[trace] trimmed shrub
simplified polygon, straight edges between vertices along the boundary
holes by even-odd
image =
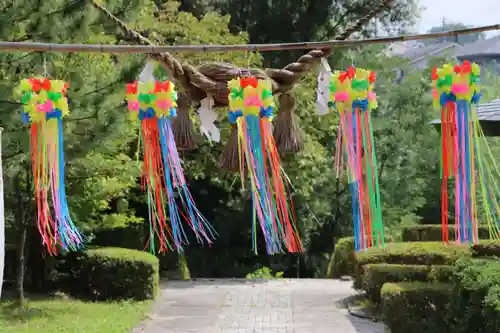
[[[452,288],[451,284],[417,282],[402,282],[398,283],[390,283],[384,284],[381,291],[382,305],[382,315],[385,323],[392,333],[442,333],[453,332],[447,324],[444,314],[450,299]]]
[[[336,244],[335,249],[330,259],[330,260],[327,272],[327,278],[339,278],[343,276],[355,276],[355,268],[356,256],[354,246],[354,237],[346,237],[338,240]],[[388,243],[392,241],[392,237],[387,235],[385,238],[385,242]]]
[[[439,223],[435,225],[415,225],[407,226],[403,227],[402,232],[402,238],[403,242],[415,242],[438,241],[442,241],[442,227]],[[479,239],[489,239],[489,229],[486,227],[478,227],[478,233]],[[449,240],[455,240],[455,225],[449,225],[448,228]]]
[[[474,257],[500,257],[500,241],[496,240],[484,240],[482,241],[481,241],[477,244],[472,245],[472,253]]]
[[[354,237],[346,237],[338,240],[331,258],[327,274],[327,278],[339,278],[345,275],[353,276],[354,274],[355,261],[354,242]]]
[[[107,247],[109,248],[98,248],[90,249],[84,252],[77,257],[71,269],[71,274],[73,281],[72,293],[84,298],[95,300],[128,299],[134,299],[139,300],[152,299],[157,295],[159,288],[159,261],[155,256],[145,252],[128,249]]]
[[[496,333],[500,332],[500,262],[495,260],[475,259],[468,259],[457,262],[456,269],[452,282],[454,286],[452,299],[447,313],[449,322],[453,328],[453,333]]]
[[[413,243],[388,243],[384,249],[374,248],[368,249],[367,251],[358,253],[356,256],[355,278],[354,287],[358,289],[362,288],[362,280],[363,272],[362,267],[367,264],[380,263],[407,265],[452,265],[460,258],[470,256],[471,252],[469,247],[464,245],[448,244],[444,244],[440,242],[415,242]]]
[[[382,264],[368,264],[362,267],[364,271],[362,289],[366,291],[372,302],[376,303],[380,302],[380,294],[382,286],[386,283],[391,282],[420,281],[425,282],[446,282],[450,281],[453,270],[453,266],[436,265],[438,266],[414,265]]]

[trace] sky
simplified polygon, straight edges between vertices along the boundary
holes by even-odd
[[[443,17],[450,22],[458,22],[473,26],[500,24],[500,0],[420,0],[421,7],[424,7],[418,27],[420,32],[425,32],[434,26],[438,26],[442,24]],[[487,33],[491,35],[500,33],[499,31]]]

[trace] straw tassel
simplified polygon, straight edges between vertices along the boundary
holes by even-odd
[[[276,125],[274,129],[274,138],[277,146],[280,153],[296,153],[304,149],[303,134],[298,123],[298,116],[294,113],[295,103],[295,98],[289,93],[284,93],[279,96],[279,111],[277,116]]]
[[[231,172],[236,172],[240,171],[240,156],[238,148],[238,129],[236,124],[232,124],[231,132],[227,142],[224,147],[218,159],[218,164],[220,168],[226,171]]]
[[[184,151],[194,150],[198,148],[195,138],[194,131],[194,127],[191,119],[189,113],[191,105],[191,99],[188,94],[184,92],[180,92],[178,95],[178,99],[177,116],[172,119],[172,127],[174,135],[175,141],[179,150]]]

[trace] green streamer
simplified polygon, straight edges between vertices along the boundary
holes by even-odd
[[[377,216],[374,216],[376,213],[375,195],[372,182],[373,178],[373,171],[367,155],[367,147],[368,147],[366,138],[368,129],[367,130],[364,118],[364,113],[368,111],[363,111],[360,116],[361,120],[361,129],[363,145],[365,149],[365,167],[367,175],[367,180],[369,196],[371,216],[377,219]],[[372,238],[375,238],[375,244],[378,246],[380,242],[377,232],[378,227],[378,223],[372,225],[371,234],[372,232]],[[372,152],[374,148],[372,145]]]
[[[377,226],[379,230],[382,246],[385,246],[384,228],[383,225],[381,208],[380,197],[380,193],[378,175],[377,161],[376,157],[374,140],[373,135],[373,129],[372,122],[370,114],[368,118],[369,131],[371,140],[372,150],[372,156],[375,175],[374,179],[375,181],[376,205],[376,220]]]

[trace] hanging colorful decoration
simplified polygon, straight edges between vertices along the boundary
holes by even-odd
[[[480,73],[479,65],[466,61],[459,65],[446,64],[439,68],[434,68],[432,72],[433,88],[433,99],[435,108],[441,111],[441,165],[442,193],[442,230],[443,242],[449,242],[448,224],[449,220],[449,212],[448,183],[450,179],[454,178],[455,210],[455,240],[460,243],[478,243],[478,206],[482,205],[485,215],[485,219],[490,229],[490,238],[498,238],[499,234],[500,208],[499,202],[500,192],[496,182],[500,175],[495,161],[476,115],[476,107],[481,96],[479,89]],[[481,198],[479,205],[476,199],[478,193]]]
[[[231,80],[228,84],[229,88],[229,111],[228,116],[230,123],[237,128],[239,158],[239,168],[243,185],[244,184],[246,170],[250,179],[253,205],[254,209],[252,231],[253,249],[257,253],[257,220],[265,239],[267,253],[271,254],[283,252],[302,252],[302,244],[296,228],[293,204],[289,197],[289,190],[286,176],[280,164],[279,156],[273,136],[271,123],[275,107],[270,80],[260,80],[255,77],[243,77]]]
[[[354,221],[354,228],[355,250],[359,251],[373,246],[384,246],[384,232],[381,209],[377,165],[370,111],[377,107],[376,95],[373,91],[376,76],[375,72],[357,68],[351,67],[345,72],[336,71],[332,74],[329,87],[330,97],[328,104],[339,112],[339,127],[337,137],[336,160],[337,178],[344,160],[347,168],[348,180],[352,198],[352,213]]]
[[[37,207],[37,225],[44,244],[50,255],[57,255],[59,247],[65,250],[77,250],[83,243],[82,236],[75,226],[70,216],[64,185],[65,167],[63,145],[63,126],[62,119],[69,114],[68,101],[66,95],[68,86],[65,82],[58,80],[51,80],[47,78],[30,78],[21,81],[19,88],[22,95],[21,100],[23,105],[22,118],[25,123],[31,123],[30,143],[34,188]],[[49,203],[49,197],[51,198],[53,210],[52,215]]]
[[[179,251],[188,243],[186,234],[182,224],[181,217],[189,224],[199,242],[212,243],[215,233],[210,224],[198,209],[188,188],[174,138],[171,119],[176,116],[177,96],[173,82],[150,81],[148,82],[136,82],[127,85],[126,95],[132,120],[140,121],[140,136],[143,148],[143,185],[147,193],[150,223],[150,239],[149,244],[151,252],[156,252],[154,240],[156,235],[159,241],[159,252],[175,249]],[[168,209],[170,224],[167,223],[166,210]],[[163,204],[166,200],[168,208]]]

